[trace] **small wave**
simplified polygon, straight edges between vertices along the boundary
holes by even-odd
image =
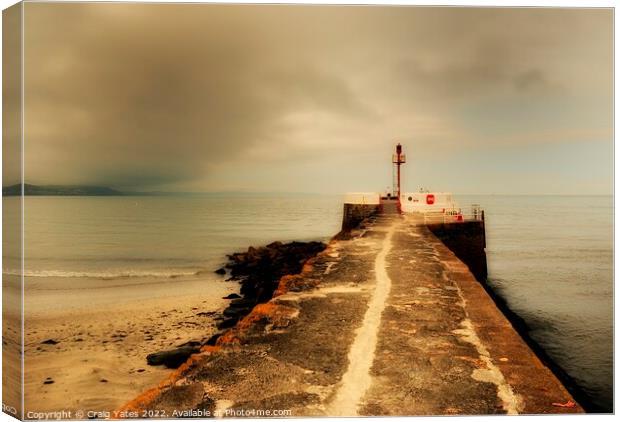
[[[146,277],[169,278],[175,278],[185,276],[191,276],[198,275],[206,271],[203,269],[189,269],[185,270],[176,269],[172,270],[130,270],[108,271],[75,271],[53,270],[24,270],[24,277],[48,277],[71,278],[101,278],[106,279],[127,278]],[[21,270],[3,269],[3,274],[17,276],[21,274]]]

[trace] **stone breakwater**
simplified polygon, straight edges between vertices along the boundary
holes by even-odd
[[[123,406],[124,414],[169,417],[181,412],[228,416],[283,416],[313,416],[579,413],[583,411],[549,369],[541,362],[513,328],[466,266],[425,226],[417,224],[414,218],[398,216],[379,216],[364,223],[365,229],[353,229],[349,239],[333,240],[324,250],[304,264],[300,274],[281,277],[271,300],[257,305],[211,345],[204,345],[164,381]]]

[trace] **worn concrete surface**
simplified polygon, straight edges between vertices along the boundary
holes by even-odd
[[[129,416],[143,415],[173,417],[183,411],[198,410],[220,416],[310,416],[501,414],[575,413],[584,411],[579,407],[558,407],[573,400],[563,386],[526,345],[463,263],[423,226],[417,225],[415,217],[385,216],[375,218],[362,229],[353,231],[353,239],[333,241],[325,251],[305,265],[302,275],[284,277],[273,301],[258,307],[212,347],[206,347],[161,384],[138,397],[121,409]]]

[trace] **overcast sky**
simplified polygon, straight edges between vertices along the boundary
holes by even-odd
[[[25,4],[25,59],[26,181],[39,184],[99,184],[130,190],[343,192],[384,190],[391,182],[391,152],[399,140],[408,156],[403,178],[406,191],[423,187],[460,193],[534,194],[611,193],[613,168],[612,65],[612,12],[608,9],[483,9],[467,8],[177,5],[153,4]]]

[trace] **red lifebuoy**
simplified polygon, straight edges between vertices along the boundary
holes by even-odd
[[[426,203],[429,205],[433,205],[435,201],[435,197],[434,194],[427,194],[426,199]]]

